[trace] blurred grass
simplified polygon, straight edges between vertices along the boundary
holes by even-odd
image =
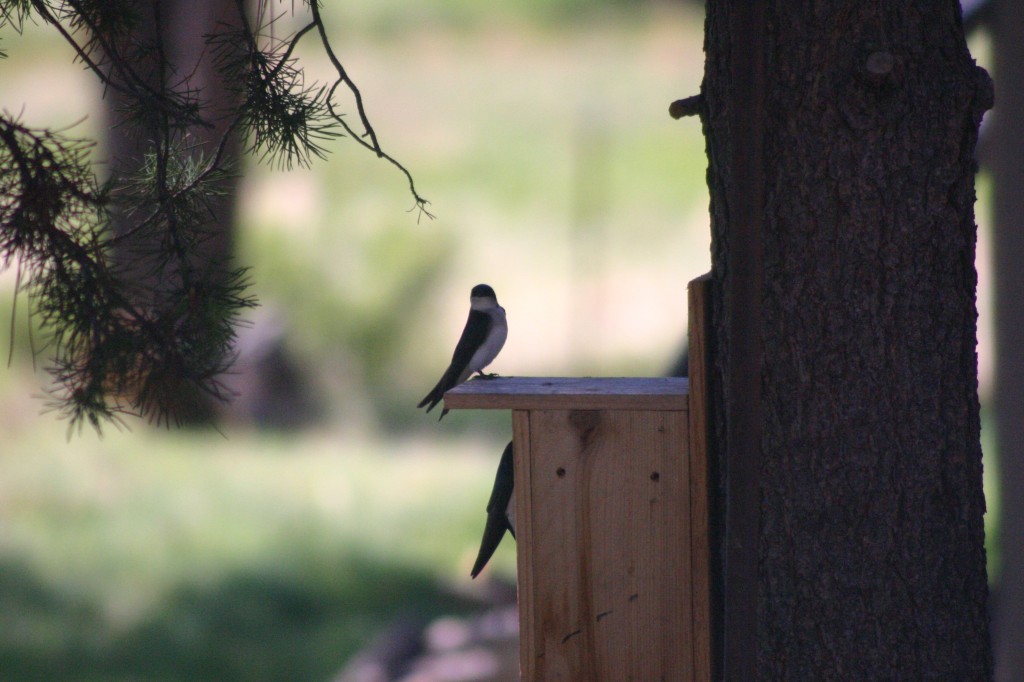
[[[88,434],[68,445],[58,433],[33,433],[0,454],[0,666],[4,680],[214,680],[328,680],[346,658],[397,614],[428,615],[467,609],[468,602],[454,594],[466,588],[495,463],[485,455],[501,446],[487,442],[427,443],[353,439],[327,434],[280,438],[144,431],[98,439]],[[495,570],[510,575],[515,554],[507,547],[495,559]]]

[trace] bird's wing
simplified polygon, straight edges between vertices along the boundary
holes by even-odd
[[[472,579],[478,576],[497,548],[506,531],[510,531],[514,539],[515,535],[506,515],[506,511],[514,489],[513,444],[510,440],[503,453],[498,468],[493,489],[487,507],[487,519],[479,551],[471,573]]]
[[[486,508],[487,513],[498,513],[504,515],[514,489],[513,444],[511,440],[505,448],[500,459],[491,495]]]
[[[444,393],[462,381],[465,370],[477,349],[481,346],[490,331],[493,321],[491,317],[485,313],[471,309],[464,329],[453,354],[451,363],[435,386],[420,402],[417,407],[427,406],[427,412],[431,411],[443,398]],[[442,418],[447,411],[442,414]]]
[[[484,343],[494,323],[493,318],[485,312],[471,309],[465,327],[453,353],[451,365],[459,368],[460,372],[467,367],[474,354]]]

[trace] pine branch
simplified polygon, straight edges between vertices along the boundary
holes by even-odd
[[[130,44],[125,35],[137,19],[132,2],[66,0],[54,11],[42,0],[31,0],[31,5],[46,22],[55,28],[75,52],[77,57],[103,84],[105,88],[115,90],[134,102],[133,119],[140,122],[159,114],[180,130],[192,125],[208,125],[200,116],[198,105],[188,93],[155,86],[132,65],[144,61],[142,57],[151,46]],[[90,37],[86,43],[80,43],[72,34],[75,30],[84,32]],[[64,20],[71,26],[71,32],[60,22]]]
[[[190,257],[201,233],[160,250],[177,251],[196,277],[164,277],[164,288],[150,293],[152,304],[144,309],[134,302],[121,275],[111,267],[110,240],[105,238],[108,206],[113,200],[107,188],[96,187],[87,159],[88,142],[67,139],[50,131],[33,130],[5,117],[0,119],[0,190],[5,198],[0,205],[0,253],[6,266],[16,262],[30,273],[21,288],[26,290],[54,357],[50,370],[57,383],[52,404],[74,425],[87,421],[95,427],[124,413],[146,417],[158,423],[176,422],[171,389],[187,382],[197,391],[225,399],[217,377],[228,368],[238,312],[255,304],[248,294],[244,268],[220,276],[196,270]],[[166,182],[192,188],[164,213],[184,223],[196,224],[196,214],[202,212],[209,191],[194,179],[199,167],[188,164],[170,169]],[[140,171],[138,187],[149,186],[156,161]]]
[[[239,27],[226,27],[208,38],[217,65],[226,83],[233,84],[243,101],[237,121],[250,140],[249,152],[257,155],[262,160],[287,168],[293,163],[308,167],[315,158],[325,158],[327,152],[324,145],[337,136],[336,127],[327,114],[323,87],[315,85],[306,88],[303,83],[303,75],[291,55],[298,42],[313,26],[304,27],[287,42],[276,41],[266,49],[259,48],[258,39],[245,16],[243,3],[238,3]]]
[[[239,313],[256,304],[248,293],[247,271],[203,256],[203,242],[211,237],[212,202],[232,172],[228,150],[235,136],[245,136],[250,153],[277,166],[307,165],[328,154],[327,144],[344,133],[400,170],[406,177],[417,208],[431,218],[407,168],[382,149],[365,109],[362,97],[329,44],[318,4],[311,4],[312,20],[284,41],[265,36],[274,23],[266,3],[260,1],[254,23],[250,23],[239,0],[237,25],[223,25],[207,38],[208,55],[225,80],[236,88],[242,105],[229,112],[211,112],[192,85],[192,74],[177,76],[163,49],[160,8],[129,0],[0,0],[0,27],[12,24],[17,31],[32,13],[54,28],[101,83],[126,103],[125,119],[148,145],[141,167],[131,171],[117,170],[107,183],[98,182],[90,163],[91,142],[69,138],[59,131],[34,129],[5,114],[0,115],[0,266],[17,268],[16,292],[26,292],[32,316],[41,327],[54,381],[50,405],[75,428],[87,423],[98,429],[104,423],[122,424],[125,415],[136,415],[161,424],[179,423],[180,394],[224,400],[230,398],[217,378],[229,368]],[[330,85],[306,84],[294,54],[298,42],[314,30],[339,77]],[[342,85],[351,93],[364,133],[352,131],[332,99]],[[191,131],[216,127],[224,132],[208,152],[192,141]],[[139,38],[142,20],[155,23],[152,39]],[[124,218],[115,237],[112,233],[114,212]]]
[[[432,220],[435,216],[425,208],[430,203],[418,193],[412,175],[404,165],[388,154],[384,152],[379,143],[375,132],[365,109],[361,92],[349,76],[346,70],[336,55],[329,40],[319,7],[319,0],[308,0],[314,23],[317,28],[324,50],[336,71],[338,76],[328,92],[326,100],[328,109],[334,120],[356,141],[390,163],[403,173],[409,183],[409,189],[415,200],[415,209]],[[334,108],[333,99],[336,90],[343,85],[350,91],[354,99],[357,111],[364,130],[364,135],[358,135]],[[364,137],[368,137],[371,142],[365,142]]]

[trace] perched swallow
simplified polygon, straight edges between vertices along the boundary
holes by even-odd
[[[426,407],[428,413],[442,400],[445,392],[466,380],[475,372],[484,377],[492,377],[496,375],[486,375],[481,371],[492,362],[504,345],[508,332],[505,310],[498,304],[494,290],[489,285],[479,284],[471,290],[471,307],[466,324],[453,354],[451,363],[436,385],[416,407]],[[439,420],[450,410],[444,409]]]
[[[507,530],[515,540],[514,500],[513,498],[514,482],[513,453],[513,443],[510,441],[504,450],[499,463],[493,488],[487,507],[487,519],[478,555],[471,572],[471,578],[477,577],[489,560],[497,548]]]

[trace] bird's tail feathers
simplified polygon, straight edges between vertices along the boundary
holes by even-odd
[[[453,367],[449,366],[436,385],[420,402],[416,407],[420,408],[427,406],[426,412],[429,413],[436,405],[442,401],[445,392],[459,383],[458,379],[457,372]],[[440,416],[443,417],[447,410]]]
[[[417,408],[421,408],[427,406],[426,412],[430,412],[437,404],[440,401],[440,397],[435,395],[437,389],[436,387],[429,393],[418,403]]]
[[[476,578],[480,573],[493,555],[499,544],[507,529],[506,525],[498,514],[489,514],[477,558],[471,571],[471,578]]]

